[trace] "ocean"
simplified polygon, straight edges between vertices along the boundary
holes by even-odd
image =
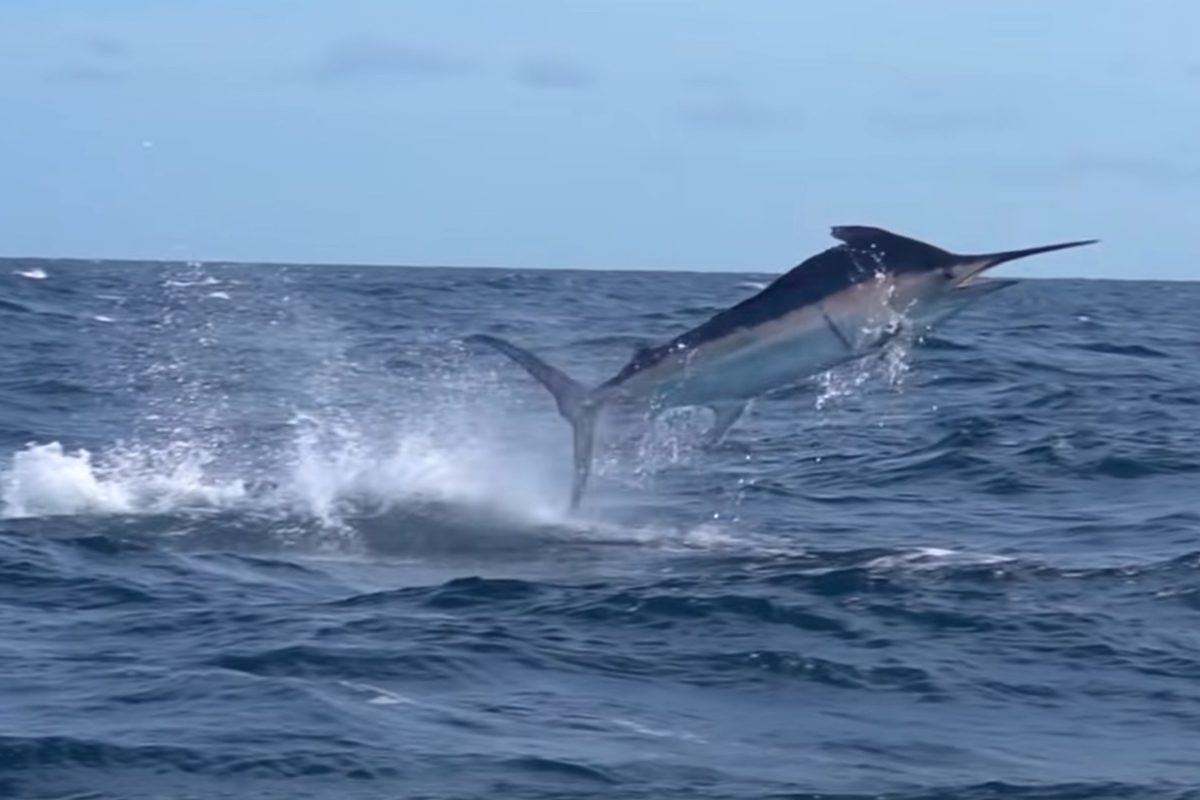
[[[639,345],[668,338],[757,290],[766,275],[7,260],[0,267],[0,798],[178,798],[746,798],[932,800],[1200,798],[1200,283],[1029,280],[984,299],[933,333],[759,401],[718,449],[701,447],[708,411],[689,410],[608,427],[591,490],[579,512],[569,515],[570,435],[547,393],[501,355],[462,344],[471,332],[509,337],[588,383],[610,377]]]

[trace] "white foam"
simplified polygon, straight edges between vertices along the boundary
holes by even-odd
[[[564,486],[551,473],[551,459],[531,460],[537,453],[515,453],[503,443],[447,423],[395,429],[388,436],[345,422],[299,417],[293,445],[268,454],[254,466],[217,468],[214,455],[221,447],[186,441],[123,444],[95,453],[85,449],[69,450],[58,441],[31,444],[13,454],[6,470],[0,471],[0,518],[90,514],[151,514],[237,508],[288,518],[307,517],[334,529],[344,529],[344,520],[431,500],[473,508],[485,519],[539,525],[565,522]]]
[[[364,695],[367,703],[375,705],[400,705],[436,707],[418,700],[409,696],[400,694],[387,689],[370,684],[347,680],[338,680],[337,683],[357,694]]]
[[[976,553],[933,547],[919,547],[907,552],[880,557],[870,561],[864,566],[868,569],[893,569],[903,567],[915,569],[934,569],[946,566],[983,566],[1012,562],[1014,558],[996,554]]]
[[[240,481],[214,482],[204,474],[204,459],[199,453],[164,459],[161,450],[151,454],[134,450],[121,452],[99,464],[91,453],[84,449],[66,451],[59,442],[31,445],[14,455],[10,467],[0,478],[0,496],[3,506],[0,516],[10,518],[86,514],[121,514],[158,513],[196,507],[225,507],[245,497],[245,489]]]
[[[26,270],[17,270],[13,272],[18,276],[33,280],[45,280],[48,276],[46,272],[42,269],[37,267]]]
[[[196,280],[189,280],[169,279],[164,282],[164,286],[171,287],[179,287],[212,286],[219,285],[223,282],[214,276],[208,275]],[[188,262],[188,267],[198,268],[203,265],[199,262]]]
[[[35,445],[14,455],[11,469],[4,477],[2,496],[4,507],[3,516],[7,518],[82,513],[119,513],[131,508],[131,499],[123,487],[100,480],[93,469],[91,454],[86,449],[68,454],[57,441],[46,445]]]
[[[460,512],[481,535],[529,530],[541,535],[565,535],[591,541],[705,550],[743,546],[733,521],[724,518],[670,525],[629,525],[570,513],[565,502],[570,482],[569,447],[564,430],[545,425],[526,429],[514,417],[489,418],[491,403],[459,409],[440,402],[431,413],[388,412],[373,420],[358,419],[331,406],[293,418],[293,435],[274,448],[258,447],[249,453],[207,433],[189,437],[190,428],[169,425],[148,409],[142,418],[160,433],[143,440],[90,450],[70,450],[57,441],[31,444],[13,454],[0,474],[0,518],[88,515],[184,514],[229,509],[261,517],[272,532],[309,537],[314,524],[334,548],[357,547],[362,521],[412,509],[447,507],[451,516]],[[669,426],[659,460],[673,464],[685,457],[671,440],[678,432]],[[548,447],[537,443],[540,432],[548,435]],[[683,427],[696,419],[679,419]]]
[[[706,742],[707,740],[690,732],[665,729],[652,727],[636,721],[627,719],[614,718],[610,721],[614,727],[632,732],[641,736],[655,738],[676,738],[696,742]]]

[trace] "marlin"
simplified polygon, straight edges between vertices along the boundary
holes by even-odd
[[[1003,263],[1030,256],[1091,244],[1099,240],[1075,241],[1017,250],[971,255],[958,254],[878,228],[866,226],[836,226],[830,232],[841,243],[802,262],[757,293],[665,343],[641,348],[615,376],[590,389],[521,347],[494,336],[476,333],[465,340],[488,345],[515,361],[553,395],[559,412],[573,428],[574,464],[571,509],[579,507],[591,472],[597,417],[607,405],[632,402],[646,405],[652,415],[677,406],[709,407],[715,416],[705,440],[718,444],[754,398],[880,350],[904,330],[924,331],[955,315],[977,299],[1016,282],[984,278],[983,273]]]

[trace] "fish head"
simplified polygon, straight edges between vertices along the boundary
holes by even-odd
[[[987,278],[984,273],[1003,263],[1035,255],[1091,244],[1098,240],[1073,241],[1023,249],[980,254],[956,254],[920,241],[868,226],[839,226],[832,229],[833,236],[843,241],[855,264],[862,270],[873,270],[877,281],[887,287],[889,305],[915,322],[940,321],[956,314],[979,298],[1015,284],[1012,280]]]
[[[928,330],[956,316],[980,299],[1001,290],[1016,285],[1019,281],[1010,279],[978,278],[964,284],[960,284],[924,295],[911,303],[906,313],[908,321],[919,329]]]

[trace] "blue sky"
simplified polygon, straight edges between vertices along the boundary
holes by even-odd
[[[0,0],[0,254],[13,255],[565,267],[780,271],[832,243],[826,232],[834,224],[875,224],[959,250],[989,250],[1096,236],[1103,244],[1013,266],[1008,275],[1200,278],[1200,5],[1189,1],[1021,0],[966,2],[959,0],[462,0],[307,2],[303,0]]]

